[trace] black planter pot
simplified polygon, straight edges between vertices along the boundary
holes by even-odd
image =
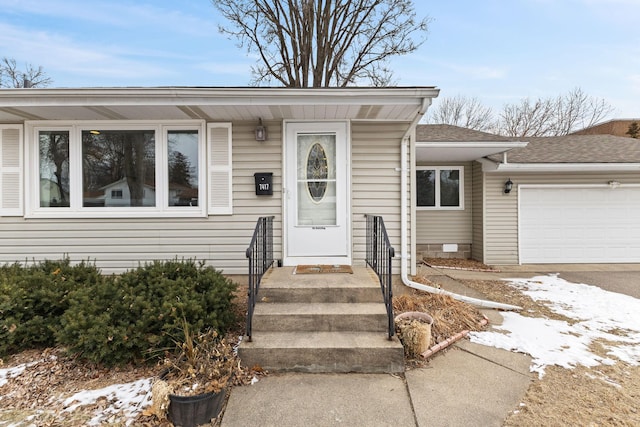
[[[222,408],[226,395],[226,388],[217,393],[209,393],[190,396],[169,395],[170,404],[168,410],[169,419],[175,426],[188,427],[195,427],[199,425],[210,423],[211,419],[216,418],[219,414]]]

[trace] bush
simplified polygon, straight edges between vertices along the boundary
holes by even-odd
[[[61,327],[61,317],[69,307],[71,294],[78,288],[93,287],[103,281],[99,271],[94,265],[83,262],[71,267],[69,258],[57,261],[45,261],[26,267],[16,264],[0,266],[0,356],[32,348],[42,348],[55,345],[55,334]]]
[[[84,358],[109,365],[114,365],[140,361],[162,355],[162,349],[175,348],[175,342],[184,340],[182,333],[185,321],[193,332],[207,328],[212,328],[222,332],[235,321],[231,306],[236,285],[216,270],[190,259],[149,263],[122,274],[106,277],[101,284],[78,288],[71,297],[71,304],[61,318],[62,327],[56,335],[58,342],[74,353],[81,353]]]

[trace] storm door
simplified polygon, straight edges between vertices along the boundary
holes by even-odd
[[[286,248],[285,265],[330,263],[335,264],[350,264],[349,235],[348,170],[347,127],[346,123],[320,122],[318,123],[288,123],[286,133],[286,185],[285,189],[286,221]]]

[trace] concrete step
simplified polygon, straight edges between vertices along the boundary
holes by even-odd
[[[380,332],[383,336],[388,327],[387,313],[383,303],[377,303],[260,303],[256,305],[253,320],[253,333],[265,331],[282,332],[288,331],[295,332],[309,331],[313,332],[344,331],[359,332],[363,331]]]
[[[258,296],[258,302],[301,303],[355,303],[382,302],[383,298],[378,280],[374,273],[370,270],[365,268],[354,268],[354,274],[343,273],[335,274],[293,274],[293,268],[276,268],[270,270],[262,279]]]
[[[251,367],[257,366],[270,371],[289,371],[318,373],[323,372],[346,372],[379,373],[402,372],[404,368],[404,360],[403,347],[396,338],[389,340],[386,334],[375,332],[261,332],[254,335],[252,342],[243,341],[238,350],[244,365]]]

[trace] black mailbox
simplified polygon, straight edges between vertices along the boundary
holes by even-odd
[[[259,172],[254,174],[255,182],[255,195],[273,195],[273,185],[272,183],[273,173],[269,172]]]

